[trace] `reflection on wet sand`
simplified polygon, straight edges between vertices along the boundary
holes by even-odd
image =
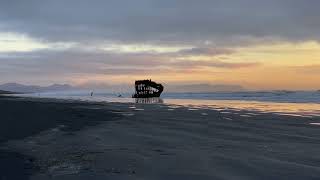
[[[170,110],[182,107],[186,107],[189,109],[210,109],[214,110],[219,111],[224,114],[228,114],[233,113],[236,111],[240,113],[242,111],[255,111],[261,113],[275,113],[281,115],[293,116],[308,117],[320,117],[320,104],[314,103],[288,103],[270,102],[254,101],[232,100],[209,100],[187,99],[166,99],[164,100],[160,98],[135,98],[137,99],[129,98],[114,98],[99,96],[94,97],[76,96],[65,96],[53,97],[49,97],[50,98],[56,98],[68,100],[76,100],[92,102],[107,102],[126,103],[149,104],[165,104]],[[27,97],[38,97],[31,94],[23,96]],[[246,114],[249,115],[255,115],[253,114]]]
[[[276,113],[282,115],[292,116],[309,117],[320,117],[320,104],[312,103],[280,103],[266,102],[250,101],[228,100],[204,100],[182,99],[166,99],[164,103],[169,104],[186,106],[190,108],[208,109],[212,109],[220,111],[224,114],[230,114],[231,112],[225,110],[240,111],[255,111],[263,113]],[[246,114],[249,115],[257,115],[255,114]]]
[[[140,104],[159,104],[163,103],[163,100],[160,98],[135,98],[135,103]]]

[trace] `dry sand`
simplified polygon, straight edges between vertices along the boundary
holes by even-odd
[[[0,97],[1,118],[0,123],[0,179],[28,179],[39,180],[52,179],[56,180],[93,179],[142,179],[149,180],[154,179],[161,180],[170,179],[174,180],[251,179],[320,179],[320,126],[310,123],[320,123],[320,118],[294,117],[276,114],[241,111],[204,109],[179,106],[169,106],[161,104],[99,103],[92,103],[43,99],[18,98]]]

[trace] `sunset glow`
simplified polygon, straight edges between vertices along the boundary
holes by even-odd
[[[50,11],[50,5],[45,3],[35,10],[30,6],[26,6],[26,12],[30,11],[37,15],[21,19],[22,16],[10,16],[11,12],[6,9],[15,8],[9,3],[1,8],[0,17],[12,17],[0,23],[0,60],[2,65],[0,69],[1,75],[10,81],[31,84],[47,85],[53,83],[85,84],[89,83],[104,84],[130,84],[136,79],[150,78],[167,83],[175,83],[182,84],[193,83],[239,85],[248,90],[276,90],[280,89],[295,90],[317,90],[320,86],[320,45],[315,31],[317,24],[313,16],[302,16],[295,14],[293,10],[298,11],[299,3],[295,2],[289,7],[284,4],[279,4],[275,1],[264,5],[253,3],[259,13],[254,19],[247,11],[246,6],[223,3],[213,9],[207,8],[206,4],[186,4],[185,6],[160,9],[151,5],[141,4],[148,7],[139,11],[124,11],[122,17],[113,11],[98,8],[78,22],[67,16],[61,16],[69,13],[62,8]],[[292,17],[304,19],[310,24],[299,24],[289,21]],[[192,16],[187,12],[195,10],[208,13],[208,15],[199,14]],[[87,7],[82,6],[74,12],[81,19],[81,11]],[[126,16],[134,17],[131,22],[127,21]],[[47,15],[45,22],[39,14]],[[240,14],[242,20],[233,20]],[[186,17],[190,18],[190,22],[182,20]],[[275,12],[271,16],[269,7]],[[138,9],[139,4],[131,4]],[[38,9],[48,9],[48,11],[38,11]],[[154,19],[148,19],[149,15],[153,15]],[[146,11],[150,7],[154,12]],[[214,14],[216,18],[211,18],[210,14]],[[2,78],[1,83],[8,82]],[[228,23],[220,23],[225,19]],[[163,16],[157,16],[160,11]],[[99,12],[106,15],[101,17]],[[256,11],[250,9],[251,14]],[[121,5],[114,2],[115,6]],[[47,25],[46,21],[52,21]],[[219,25],[208,25],[215,23]],[[213,4],[207,2],[209,6]]]

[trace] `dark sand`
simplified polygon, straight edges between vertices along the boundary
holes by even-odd
[[[320,122],[320,118],[310,118],[283,116],[265,113],[226,110],[220,111],[209,109],[189,109],[185,107],[171,107],[159,104],[99,103],[90,103],[70,101],[23,98],[0,97],[0,180],[25,179],[43,180],[50,179],[58,180],[91,179],[142,179],[149,180],[153,179],[162,180],[167,179],[180,180],[244,179],[320,179],[320,126],[309,124]]]

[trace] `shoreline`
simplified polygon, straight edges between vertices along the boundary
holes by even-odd
[[[317,153],[320,149],[320,136],[317,125],[310,124],[320,122],[320,117],[305,118],[250,111],[237,111],[230,109],[216,110],[202,107],[196,108],[160,104],[106,103],[30,98],[4,97],[0,96],[0,107],[2,111],[0,150],[0,177],[10,179],[86,179],[90,178],[101,179],[109,178],[132,179],[232,179],[238,177],[245,179],[312,179],[320,176],[319,162],[320,158]]]
[[[104,104],[113,103],[136,104],[160,104],[168,106],[179,106],[186,107],[194,109],[195,108],[205,109],[209,108],[213,110],[221,110],[228,109],[236,111],[250,111],[260,113],[270,113],[280,115],[307,117],[311,118],[314,117],[320,117],[320,103],[310,102],[307,103],[303,102],[277,102],[263,101],[241,100],[216,100],[208,99],[210,100],[200,99],[178,99],[146,98],[140,98],[136,99],[132,98],[105,97],[101,96],[96,96],[92,97],[88,96],[37,96],[33,95],[21,96],[12,96],[15,97],[22,97],[41,100],[48,101],[69,102],[77,102],[94,103],[92,104],[100,103]]]

